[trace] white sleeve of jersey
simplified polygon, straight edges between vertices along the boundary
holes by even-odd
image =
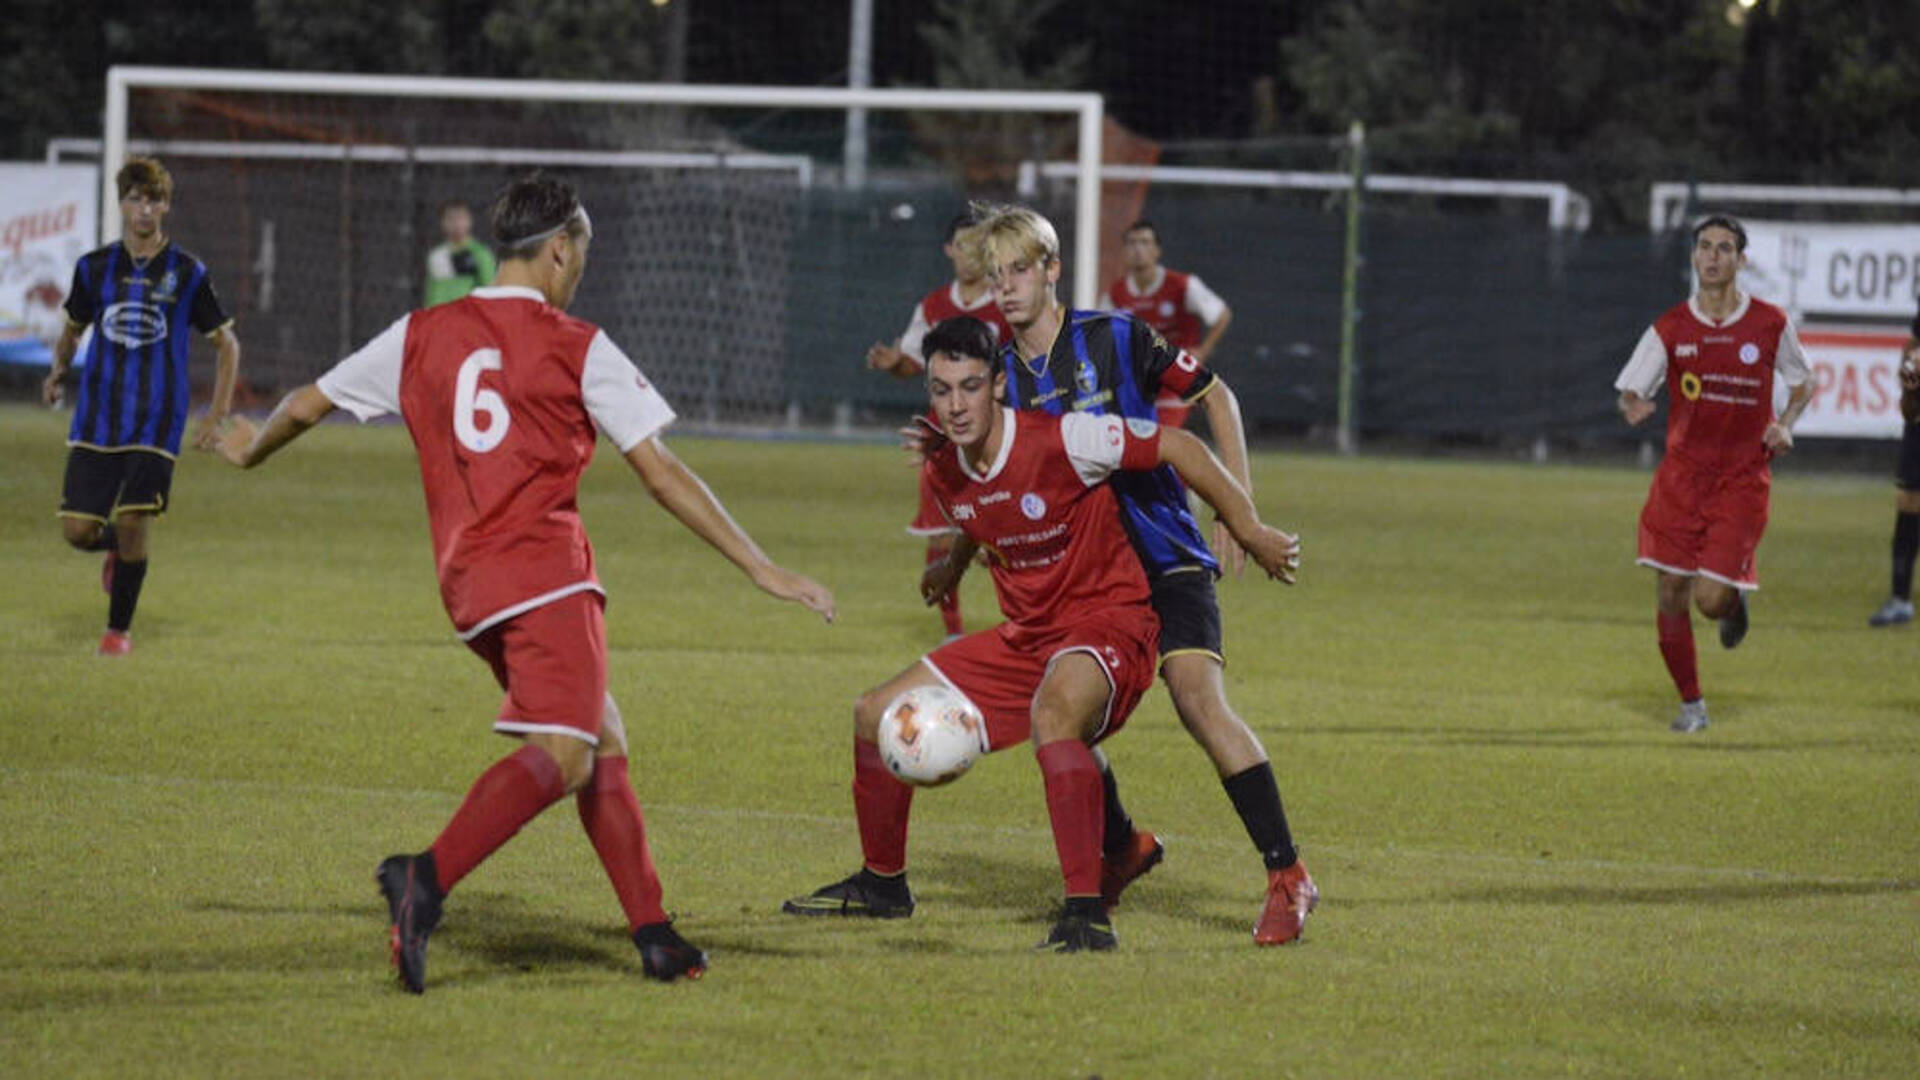
[[[1792,324],[1788,322],[1784,327],[1776,348],[1775,369],[1781,380],[1788,387],[1796,388],[1806,383],[1810,377],[1810,369],[1805,352]]]
[[[362,422],[381,416],[400,413],[400,382],[409,315],[401,318],[316,380],[316,387],[337,407],[345,409]]]
[[[1127,420],[1115,415],[1097,415],[1086,413],[1069,413],[1061,416],[1061,433],[1066,452],[1081,480],[1090,488],[1122,468],[1129,449],[1135,450],[1135,467],[1140,467],[1140,442],[1157,437],[1159,425],[1147,420]]]
[[[924,366],[926,359],[923,352],[923,341],[931,326],[926,316],[924,304],[916,304],[909,324],[899,341],[899,349],[907,354]]]
[[[1639,340],[1630,358],[1614,382],[1616,390],[1633,392],[1644,398],[1651,398],[1664,382],[1668,360],[1666,347],[1653,327],[1649,326]]]
[[[1189,275],[1185,299],[1185,303],[1187,310],[1198,317],[1204,325],[1210,326],[1217,322],[1227,307],[1226,302],[1217,294],[1207,287],[1197,275]]]
[[[604,331],[596,333],[589,346],[583,367],[581,382],[582,399],[595,424],[623,454],[667,427],[677,417],[670,405]]]

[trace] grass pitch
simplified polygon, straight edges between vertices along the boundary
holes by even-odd
[[[91,657],[105,614],[95,560],[65,550],[55,524],[65,420],[41,409],[0,408],[0,1023],[0,1074],[11,1076],[577,1075],[1078,1077],[1911,1075],[1920,1045],[1920,628],[1870,632],[1864,618],[1884,592],[1889,486],[1878,478],[1779,476],[1750,640],[1730,654],[1696,623],[1712,728],[1690,739],[1665,731],[1676,704],[1654,646],[1651,575],[1630,565],[1644,472],[1258,455],[1259,500],[1269,519],[1305,535],[1303,584],[1224,583],[1231,695],[1272,752],[1298,839],[1325,896],[1301,946],[1261,951],[1249,943],[1264,877],[1215,778],[1157,690],[1108,747],[1137,820],[1168,839],[1168,861],[1126,895],[1112,956],[1033,955],[1060,887],[1037,772],[1026,752],[1006,752],[917,802],[911,852],[920,913],[882,926],[783,917],[778,902],[855,869],[859,855],[848,795],[850,701],[938,640],[938,622],[912,595],[921,553],[898,530],[913,508],[911,479],[886,447],[675,439],[674,444],[774,556],[835,586],[842,618],[831,628],[763,596],[649,502],[614,454],[602,452],[582,496],[610,599],[611,685],[627,714],[641,799],[680,928],[715,957],[704,981],[663,987],[643,981],[614,899],[568,806],[555,807],[461,885],[436,936],[423,1000],[392,986],[372,870],[381,855],[427,844],[480,770],[509,747],[486,731],[498,695],[440,612],[409,444],[401,429],[324,426],[251,475],[192,454],[182,461],[127,661]],[[964,594],[972,626],[992,612],[984,574]]]

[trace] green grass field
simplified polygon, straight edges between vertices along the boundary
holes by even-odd
[[[938,640],[938,620],[913,597],[921,553],[898,531],[912,510],[911,479],[889,447],[678,439],[674,444],[772,554],[837,589],[837,625],[769,600],[657,509],[604,447],[582,498],[609,594],[612,682],[633,739],[636,781],[680,928],[714,955],[705,980],[663,987],[643,980],[611,892],[567,805],[548,812],[460,887],[432,947],[429,994],[416,1000],[392,985],[372,871],[380,856],[429,843],[476,774],[510,745],[487,732],[498,693],[440,612],[409,444],[402,429],[327,425],[249,475],[188,455],[160,529],[129,660],[91,657],[106,612],[94,558],[65,550],[55,524],[65,420],[41,409],[0,408],[0,816],[0,1076],[950,1076],[954,1077],[1913,1076],[1920,1052],[1920,628],[1869,632],[1864,619],[1883,595],[1890,496],[1883,479],[1786,474],[1777,481],[1751,638],[1729,654],[1696,622],[1712,728],[1695,738],[1668,734],[1674,699],[1653,642],[1651,575],[1630,565],[1644,472],[1260,454],[1255,467],[1265,516],[1305,536],[1303,583],[1291,590],[1251,578],[1224,584],[1231,696],[1266,741],[1323,902],[1301,946],[1260,951],[1249,940],[1265,877],[1209,767],[1157,690],[1108,747],[1137,821],[1168,838],[1168,861],[1126,896],[1115,955],[1036,956],[1060,883],[1032,755],[1010,751],[917,802],[912,847],[920,913],[897,924],[849,925],[781,916],[778,901],[854,870],[859,855],[848,795],[850,701]],[[965,593],[974,626],[992,611],[984,574]]]

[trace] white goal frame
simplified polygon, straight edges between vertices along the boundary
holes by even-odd
[[[275,72],[115,65],[107,73],[101,160],[101,231],[103,243],[120,238],[120,217],[111,211],[118,200],[113,178],[129,152],[128,102],[134,88],[251,91],[359,96],[800,109],[1022,113],[1071,116],[1077,121],[1077,161],[1081,176],[1098,176],[1102,158],[1104,99],[1098,93],[1054,91],[988,91],[624,83]],[[1098,298],[1100,183],[1076,183],[1072,291],[1074,307],[1093,307]]]
[[[1751,204],[1766,203],[1920,207],[1920,188],[1899,189],[1894,188],[1780,185],[1737,183],[1698,183],[1667,181],[1650,185],[1648,223],[1650,232],[1657,234],[1687,225],[1685,212],[1690,200],[1707,202],[1716,201]]]
[[[1487,179],[1367,173],[1361,178],[1366,194],[1393,193],[1437,196],[1540,200],[1545,204],[1547,225],[1555,230],[1587,231],[1591,218],[1591,205],[1584,195],[1562,182]],[[1177,186],[1252,189],[1284,189],[1344,192],[1355,186],[1351,172],[1318,172],[1182,166],[1106,164],[1098,172],[1103,181],[1138,181]],[[1040,163],[1022,162],[1018,178],[1021,197],[1031,197],[1038,192],[1040,180],[1080,180],[1086,166],[1077,160]]]

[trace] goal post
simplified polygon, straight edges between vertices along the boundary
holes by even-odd
[[[333,358],[420,302],[426,250],[438,241],[439,206],[456,199],[477,207],[507,180],[539,165],[566,175],[593,211],[600,242],[575,309],[623,343],[691,422],[722,425],[888,426],[917,389],[866,370],[866,347],[903,331],[914,302],[952,275],[939,243],[947,220],[973,198],[1012,199],[1021,162],[1070,155],[1097,178],[1106,135],[1103,99],[1094,93],[684,85],[114,67],[108,74],[104,131],[98,147],[106,240],[119,234],[112,175],[131,153],[159,153],[181,182],[169,228],[208,262],[247,347],[246,375],[264,390],[311,379]],[[1093,181],[1050,189],[1034,205],[1056,221],[1070,266],[1063,290],[1078,307],[1098,299],[1101,185]],[[843,123],[855,108],[867,111],[870,153],[860,176],[846,168]],[[77,141],[61,140],[59,153],[92,157]]]

